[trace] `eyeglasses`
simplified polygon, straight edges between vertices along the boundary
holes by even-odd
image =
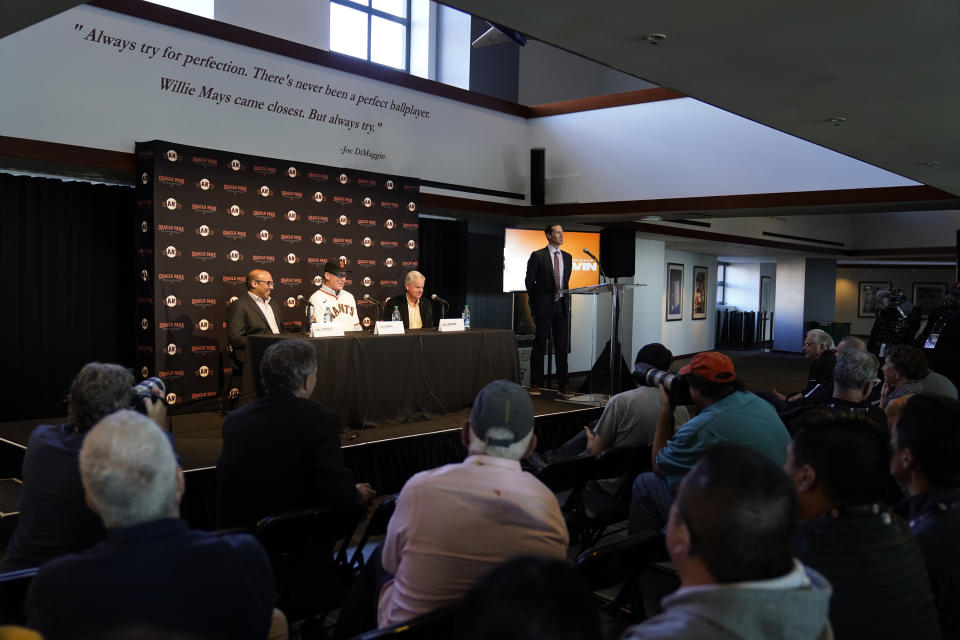
[[[265,284],[270,287],[274,286],[274,282],[272,281],[255,280],[254,282],[259,283]]]
[[[818,343],[806,342],[804,342],[802,346],[805,347],[814,347],[818,346]]]

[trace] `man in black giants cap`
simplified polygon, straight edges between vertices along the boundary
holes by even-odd
[[[341,325],[345,331],[358,331],[362,329],[354,296],[344,289],[346,278],[349,272],[341,261],[332,258],[325,263],[323,278],[323,284],[310,298],[310,303],[313,307],[313,322],[333,322]]]

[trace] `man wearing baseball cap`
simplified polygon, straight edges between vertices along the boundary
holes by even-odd
[[[569,539],[557,499],[547,487],[529,473],[522,471],[519,460],[529,454],[536,445],[533,410],[528,392],[514,382],[499,380],[487,384],[476,397],[470,418],[463,426],[462,440],[470,455],[462,462],[415,474],[402,488],[380,554],[383,571],[393,575],[381,588],[378,605],[378,627],[383,628],[454,603],[488,570],[509,559],[524,555],[537,555],[564,561]]]
[[[346,278],[349,272],[341,261],[336,259],[330,259],[325,263],[322,286],[308,299],[313,308],[313,322],[325,322],[324,317],[335,323],[342,325],[344,331],[360,331],[362,328],[354,296],[344,289]]]
[[[699,413],[675,430],[671,405],[666,391],[661,390],[661,405],[652,447],[653,472],[641,474],[634,483],[629,527],[631,534],[660,531],[665,525],[676,489],[685,475],[707,451],[718,444],[732,443],[750,446],[780,466],[784,464],[790,436],[772,405],[752,393],[748,393],[736,374],[732,361],[720,352],[702,352],[695,355],[690,364],[680,369],[679,374],[690,387],[690,395]]]

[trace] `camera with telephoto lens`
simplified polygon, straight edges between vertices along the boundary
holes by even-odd
[[[155,377],[150,377],[140,382],[132,388],[134,396],[132,400],[132,408],[137,411],[145,414],[146,410],[144,400],[148,398],[155,400],[159,400],[167,405],[165,384],[162,379]]]
[[[639,385],[657,388],[662,384],[667,392],[672,406],[693,404],[689,384],[685,376],[664,371],[642,362],[636,362],[632,376],[635,382]]]

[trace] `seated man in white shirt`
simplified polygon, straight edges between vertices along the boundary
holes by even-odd
[[[357,310],[357,306],[354,296],[344,289],[346,278],[349,272],[339,260],[331,259],[325,263],[323,278],[323,285],[310,297],[309,301],[313,308],[313,322],[324,322],[326,316],[328,322],[333,322],[341,325],[344,331],[361,331],[362,327]]]
[[[412,270],[406,274],[404,281],[405,293],[389,298],[385,305],[385,319],[390,319],[394,309],[398,311],[406,329],[433,328],[432,310],[430,301],[423,302],[422,298],[425,284],[425,276],[418,271]]]

